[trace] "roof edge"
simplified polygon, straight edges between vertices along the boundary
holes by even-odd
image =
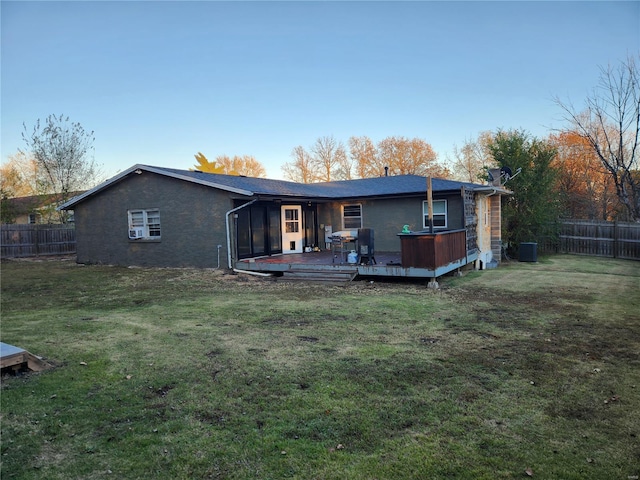
[[[87,198],[107,188],[133,173],[145,171],[189,182],[223,190],[247,196],[254,196],[254,192],[202,180],[191,177],[170,172],[159,168],[141,164],[136,164],[131,167],[119,173],[107,180],[80,195],[76,196],[59,206],[56,210],[66,210],[71,209],[76,205]]]
[[[167,172],[160,167],[142,166],[138,166],[142,169],[155,173],[186,181],[192,183],[199,184],[247,196],[254,196],[255,192],[228,186],[195,178],[185,175],[178,174],[173,172]]]

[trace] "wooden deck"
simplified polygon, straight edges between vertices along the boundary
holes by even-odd
[[[435,278],[455,270],[477,259],[477,253],[470,255],[436,268],[402,267],[401,252],[376,252],[375,257],[376,263],[360,264],[349,264],[345,255],[335,254],[330,250],[325,251],[296,254],[286,254],[240,260],[236,262],[235,269],[242,271],[269,273],[281,275],[287,272],[303,271],[330,272],[352,272],[359,276],[370,277],[400,277]]]
[[[16,371],[27,369],[33,371],[40,371],[52,367],[47,362],[23,349],[6,343],[0,342],[0,367],[3,372],[7,369],[10,369]]]

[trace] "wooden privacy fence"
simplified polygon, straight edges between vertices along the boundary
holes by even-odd
[[[558,238],[554,245],[544,241],[543,250],[565,253],[618,258],[640,260],[640,223],[614,222],[583,220],[562,220],[559,225]]]
[[[1,238],[1,258],[27,257],[43,255],[59,255],[72,254],[76,252],[76,244],[75,229],[73,225],[65,224],[2,224],[0,228]]]

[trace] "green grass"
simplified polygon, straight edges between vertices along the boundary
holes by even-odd
[[[356,282],[343,286],[286,283],[206,270],[127,268],[77,265],[67,260],[2,262],[2,340],[44,357],[56,367],[42,373],[3,378],[1,396],[1,478],[29,479],[153,478],[158,479],[227,478],[231,479],[280,478],[320,479],[527,478],[526,468],[537,478],[590,479],[631,478],[640,474],[640,262],[553,255],[535,264],[513,263],[497,269],[444,279],[438,292],[414,282]]]

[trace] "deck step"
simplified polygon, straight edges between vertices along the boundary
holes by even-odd
[[[294,269],[292,270],[284,271],[280,280],[287,281],[301,281],[335,283],[343,283],[352,281],[357,276],[358,272],[357,270],[330,270]]]

